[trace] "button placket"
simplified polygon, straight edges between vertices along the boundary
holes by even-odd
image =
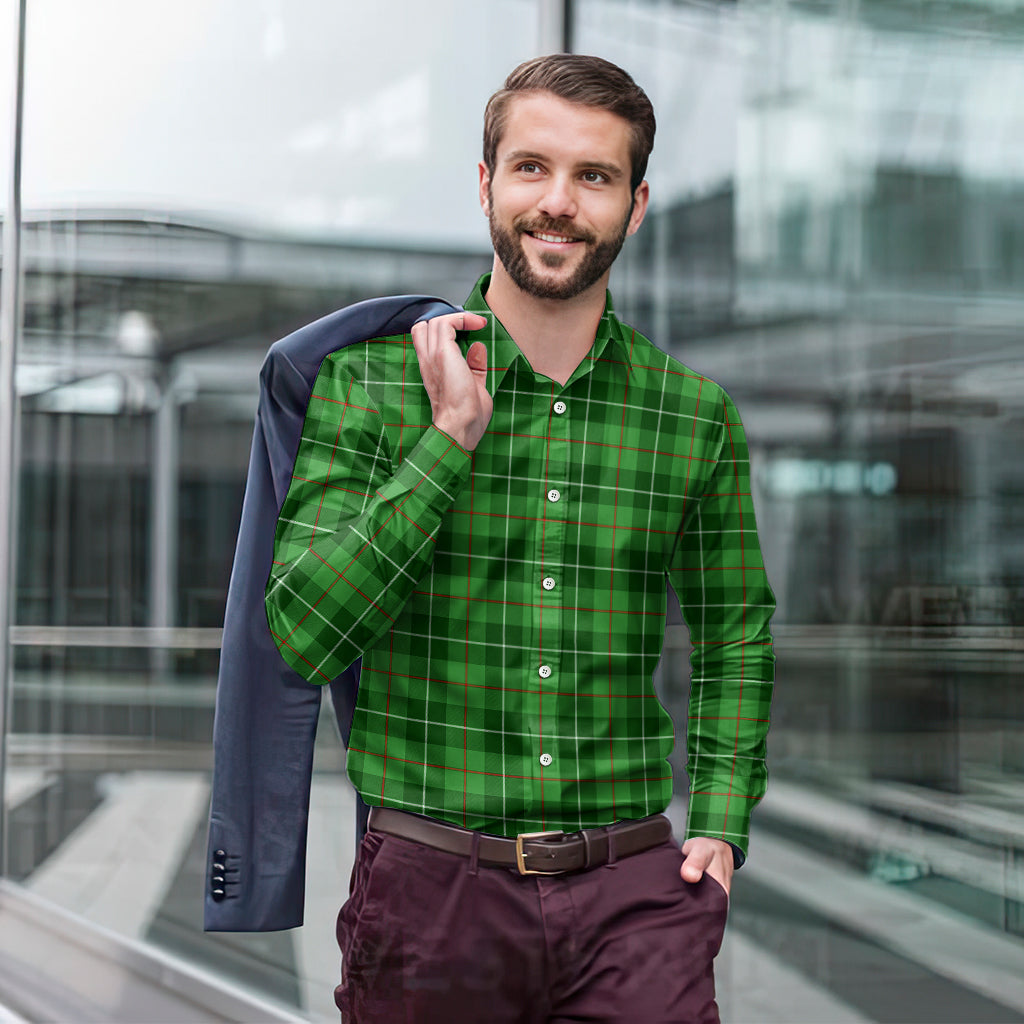
[[[544,467],[546,488],[541,500],[542,529],[537,546],[540,589],[538,600],[541,644],[535,681],[540,683],[539,706],[542,713],[537,725],[534,769],[538,802],[555,797],[557,783],[549,777],[545,786],[542,770],[550,768],[558,756],[557,741],[544,734],[552,729],[551,711],[562,685],[560,656],[564,646],[562,634],[562,605],[568,600],[563,589],[566,541],[572,494],[570,429],[572,421],[569,401],[548,394],[544,414],[547,442]],[[557,776],[557,768],[545,774]]]

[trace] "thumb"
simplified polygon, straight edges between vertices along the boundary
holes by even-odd
[[[488,361],[486,346],[481,342],[477,341],[472,344],[468,350],[466,356],[467,363],[473,372],[479,374],[485,374],[487,369]]]
[[[700,880],[711,859],[704,851],[691,849],[687,851],[687,846],[691,844],[687,841],[682,848],[684,858],[681,868],[681,874],[685,881],[695,882]]]

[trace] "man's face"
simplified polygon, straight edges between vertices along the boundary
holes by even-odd
[[[505,130],[497,148],[493,177],[480,165],[480,201],[488,217],[496,256],[512,280],[525,293],[543,299],[571,299],[593,287],[604,291],[611,266],[627,236],[637,230],[647,207],[647,182],[637,188],[635,199],[630,187],[630,127],[624,119],[605,110],[567,102],[548,92],[522,94],[511,101]]]

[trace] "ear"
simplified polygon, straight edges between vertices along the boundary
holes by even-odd
[[[479,200],[481,208],[487,217],[490,213],[490,204],[488,198],[488,194],[490,182],[490,176],[485,164],[481,161],[478,165],[479,179]]]
[[[632,212],[626,230],[626,235],[632,235],[637,231],[645,216],[649,201],[649,188],[648,183],[645,179],[638,186],[634,194],[634,200]]]

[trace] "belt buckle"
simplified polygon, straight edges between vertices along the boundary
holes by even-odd
[[[518,871],[522,875],[557,875],[565,873],[565,869],[558,869],[550,871],[536,870],[527,868],[525,864],[523,845],[523,840],[565,836],[563,830],[555,830],[518,834],[515,841],[516,845],[516,858]]]

